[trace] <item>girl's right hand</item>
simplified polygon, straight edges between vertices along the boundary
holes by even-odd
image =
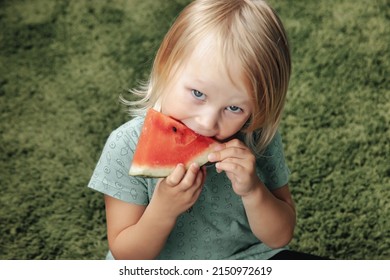
[[[169,219],[176,219],[182,213],[188,210],[197,200],[201,192],[206,175],[206,168],[200,168],[198,164],[193,163],[186,172],[186,170],[183,164],[178,164],[172,173],[168,177],[159,180],[157,184],[149,206],[155,208],[161,216],[161,218],[166,217]]]

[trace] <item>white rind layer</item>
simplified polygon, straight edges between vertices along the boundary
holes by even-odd
[[[132,164],[130,169],[129,171],[129,175],[134,176],[138,176],[156,178],[161,178],[166,177],[170,174],[171,174],[177,165],[168,166],[164,167],[151,168],[150,166],[138,165]],[[212,153],[212,147],[215,145],[211,145],[209,148],[196,158],[192,161],[187,163],[182,162],[184,163],[187,170],[192,163],[197,163],[200,167],[208,162],[208,155],[211,151]]]

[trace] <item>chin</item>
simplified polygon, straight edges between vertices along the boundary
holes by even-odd
[[[221,136],[218,136],[212,137],[216,140],[222,143],[229,142],[229,141],[237,138],[239,133],[239,132],[236,133],[230,136],[225,137]]]

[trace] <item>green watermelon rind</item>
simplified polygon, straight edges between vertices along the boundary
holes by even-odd
[[[128,174],[132,176],[137,176],[151,178],[161,178],[169,176],[180,162],[178,162],[175,166],[163,167],[152,167],[144,165],[140,165],[132,164]],[[200,166],[205,165],[208,161],[208,156],[213,150],[213,149],[216,144],[211,144],[208,149],[201,153],[195,158],[191,162],[185,163],[183,162],[187,171],[192,163],[196,163]]]

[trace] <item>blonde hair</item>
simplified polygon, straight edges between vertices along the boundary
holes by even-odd
[[[278,128],[281,118],[287,92],[291,69],[290,53],[286,34],[283,26],[279,18],[272,8],[263,0],[196,0],[189,4],[180,14],[164,38],[156,55],[148,82],[139,88],[130,91],[141,99],[134,101],[125,101],[130,107],[130,112],[133,116],[144,114],[146,110],[155,106],[159,99],[165,84],[174,75],[176,70],[192,52],[199,42],[209,36],[214,36],[213,39],[220,51],[220,55],[226,66],[233,56],[242,65],[243,75],[249,92],[254,101],[252,115],[242,131],[245,135],[245,142],[253,151],[259,153],[270,143]]]

